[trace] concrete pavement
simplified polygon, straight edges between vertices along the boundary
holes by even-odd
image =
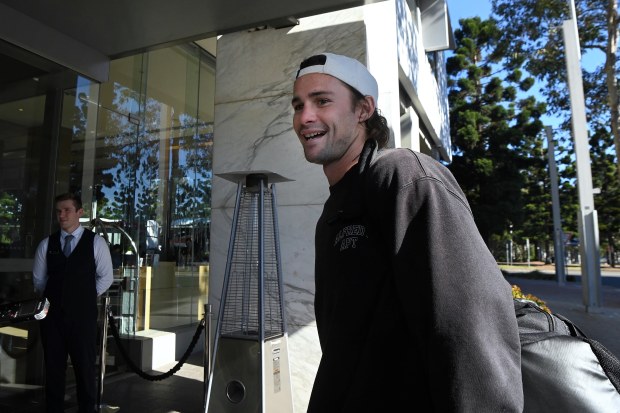
[[[559,313],[570,319],[582,329],[588,337],[599,341],[618,357],[620,353],[620,288],[607,285],[602,287],[603,305],[598,312],[586,312],[583,304],[581,284],[573,281],[560,285],[553,280],[554,266],[538,266],[529,270],[513,272],[506,277],[510,283],[518,285],[524,293],[531,293],[544,300],[552,311]],[[121,412],[135,412],[164,413],[172,412],[193,413],[203,412],[203,382],[202,353],[198,352],[193,354],[180,371],[169,379],[157,382],[150,382],[130,373],[107,379],[104,388],[104,403],[119,407]],[[604,271],[620,277],[620,269]],[[157,369],[161,372],[171,368],[173,364]],[[575,275],[574,268],[570,268],[569,275]],[[542,274],[548,279],[535,279]],[[116,410],[104,410],[103,413],[108,413]]]
[[[530,293],[545,301],[552,311],[563,315],[575,323],[587,336],[600,342],[620,359],[620,288],[613,285],[602,285],[602,307],[595,312],[586,312],[583,302],[581,283],[573,281],[559,285],[554,279],[554,266],[530,265],[505,269],[506,278],[511,284],[519,286],[525,294]],[[105,413],[118,412],[178,413],[202,413],[204,392],[203,381],[202,351],[196,351],[176,374],[167,379],[159,381],[148,381],[131,372],[119,373],[107,377],[104,384],[103,403],[111,408],[101,410]],[[42,390],[22,394],[1,407],[2,413],[42,413]],[[75,389],[68,389],[68,398],[65,413],[76,413]],[[620,279],[620,269],[604,269],[604,274]],[[155,374],[167,371],[174,366],[174,362],[149,373]],[[573,275],[576,268],[571,268],[568,275]]]
[[[551,310],[561,314],[573,321],[591,338],[599,341],[618,357],[620,354],[620,288],[606,285],[602,287],[603,307],[597,312],[586,312],[582,300],[581,284],[577,282],[568,282],[561,286],[553,280],[554,266],[538,266],[534,270],[514,271],[506,277],[510,283],[518,285],[524,293],[530,293],[546,301]],[[157,413],[180,412],[184,413],[203,412],[203,382],[202,353],[198,352],[193,354],[181,370],[169,379],[158,382],[150,382],[130,373],[106,379],[104,390],[104,403],[121,408],[120,412],[142,412]],[[170,364],[157,370],[165,371],[173,366]],[[541,272],[547,279],[535,279]],[[613,270],[616,275],[620,276],[620,270]],[[108,409],[105,413],[115,411]]]

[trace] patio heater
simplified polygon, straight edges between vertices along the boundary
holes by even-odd
[[[275,183],[290,180],[269,171],[235,172],[217,175],[238,185],[222,293],[213,347],[213,361],[209,379],[205,408],[207,413],[288,413],[293,411],[283,294],[276,207]]]

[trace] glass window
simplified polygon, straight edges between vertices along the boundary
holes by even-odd
[[[64,97],[63,122],[71,132],[70,136],[61,136],[62,160],[58,162],[56,192],[73,191],[80,193],[85,206],[84,223],[108,238],[111,247],[115,269],[115,285],[110,294],[116,294],[117,311],[121,324],[121,332],[130,334],[145,329],[163,329],[191,323],[202,318],[201,306],[207,294],[198,287],[208,273],[212,150],[215,67],[213,58],[193,44],[154,51],[113,61],[111,66],[110,81],[98,87],[83,80],[76,89],[67,90]]]

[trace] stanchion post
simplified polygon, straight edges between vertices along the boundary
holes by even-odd
[[[208,383],[210,375],[212,368],[212,357],[211,334],[212,312],[212,304],[204,304],[205,318],[204,342],[203,365],[204,370],[203,389],[203,410],[206,410],[207,404]]]
[[[107,333],[108,335],[108,318],[110,298],[107,294],[104,298],[104,311],[102,323],[101,341],[100,350],[100,366],[99,370],[100,374],[98,380],[97,410],[97,412],[101,413],[103,396],[103,384],[105,375],[106,361]]]

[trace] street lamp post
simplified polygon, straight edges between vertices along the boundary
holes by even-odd
[[[545,130],[547,136],[548,148],[548,160],[550,175],[550,180],[552,200],[552,209],[554,233],[554,262],[557,280],[559,285],[563,285],[566,279],[565,264],[564,237],[561,222],[559,194],[559,189],[557,167],[555,160],[554,142],[551,127],[546,125]]]
[[[509,240],[509,265],[512,265],[513,261],[513,226],[511,223],[509,226],[510,239]]]
[[[529,268],[530,266],[530,245],[529,238],[526,238],[526,244],[525,251],[526,249],[526,254],[527,264]]]
[[[574,0],[570,0],[571,20],[565,20],[563,24],[563,31],[566,50],[566,61],[572,118],[572,124],[577,170],[577,184],[580,208],[578,214],[580,244],[583,299],[586,311],[595,310],[601,306],[601,281],[598,239],[598,224],[597,213],[594,206],[587,126],[581,69],[581,55],[578,36],[575,6]]]

